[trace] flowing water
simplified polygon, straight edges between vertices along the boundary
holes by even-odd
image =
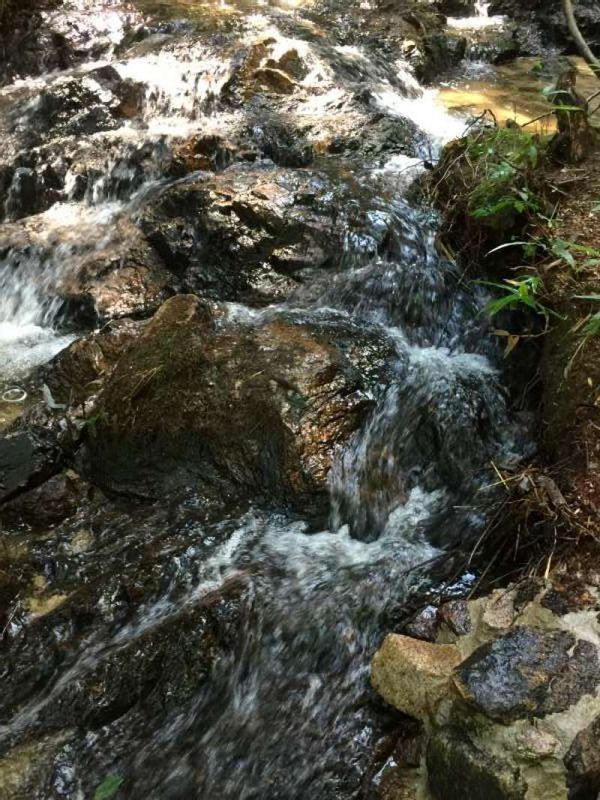
[[[139,111],[115,130],[86,133],[77,143],[105,151],[92,186],[80,197],[71,166],[51,207],[15,222],[7,206],[6,245],[0,249],[0,388],[24,386],[31,369],[64,347],[78,332],[64,329],[63,287],[79,271],[84,257],[122,246],[122,228],[173,178],[161,172],[162,154],[195,132],[232,134],[247,123],[245,107],[227,108],[218,100],[242,50],[258,40],[274,40],[277,56],[294,50],[303,63],[300,99],[285,100],[288,118],[304,125],[317,154],[334,133],[358,124],[352,98],[368,89],[370,109],[416,128],[414,152],[368,157],[318,155],[314,166],[351,196],[339,221],[342,253],[336,274],[308,284],[280,305],[262,310],[231,306],[232,314],[255,325],[275,314],[325,319],[335,314],[378,327],[395,344],[394,377],[378,394],[376,410],[348,448],[339,453],[330,477],[331,512],[328,529],[315,533],[301,515],[257,508],[229,519],[207,522],[192,503],[175,509],[113,507],[81,512],[35,543],[36,561],[57,607],[86,584],[97,586],[90,602],[99,621],[82,636],[75,622],[44,615],[44,633],[31,645],[32,626],[42,615],[17,611],[5,631],[29,659],[44,659],[48,642],[61,642],[70,655],[44,674],[0,725],[3,750],[52,732],[52,756],[30,797],[84,799],[108,774],[122,780],[119,797],[226,800],[370,797],[379,780],[370,767],[372,750],[388,722],[368,690],[369,660],[385,632],[401,623],[414,599],[451,578],[468,587],[475,576],[457,573],[452,554],[467,551],[480,534],[493,493],[490,463],[509,464],[523,455],[524,433],[507,409],[496,345],[480,312],[486,299],[435,249],[436,216],[407,199],[411,181],[445,141],[460,134],[468,120],[446,113],[433,90],[421,89],[406,63],[377,58],[361,45],[339,45],[319,27],[325,14],[298,0],[276,2],[139,3],[137,7],[79,2],[75,10],[105,44],[97,61],[0,90],[3,105],[16,104],[27,126],[43,94],[77,80],[100,92],[93,70],[110,62],[120,76],[144,85]],[[185,666],[205,644],[186,626],[169,644],[163,674],[150,680],[168,685],[158,700],[154,683],[140,690],[144,670],[153,675],[152,650],[191,614],[198,630],[220,602],[224,608],[212,627],[226,632],[227,647],[200,676]],[[125,21],[145,12],[163,20],[152,35],[124,49],[118,47]],[[103,681],[120,686],[119,714],[102,705]],[[143,148],[149,153],[142,170],[130,156]],[[123,598],[122,575],[135,576],[126,602]],[[124,616],[120,611],[137,591],[142,600]],[[349,224],[353,210],[360,211],[361,227]],[[231,612],[228,592],[236,596],[236,611]],[[81,712],[84,696],[94,713]]]

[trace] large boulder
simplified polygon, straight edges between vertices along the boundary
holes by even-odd
[[[89,468],[95,481],[114,490],[149,497],[182,490],[198,491],[216,499],[264,497],[307,507],[325,500],[328,474],[335,452],[361,425],[374,404],[373,388],[386,379],[394,347],[380,331],[357,325],[340,316],[276,314],[236,320],[227,318],[227,308],[190,296],[177,296],[164,304],[141,336],[123,354],[105,385],[96,408],[88,442]]]
[[[334,194],[328,179],[316,173],[279,169],[267,163],[259,166],[235,166],[214,177],[203,176],[169,187],[141,213],[139,223],[149,240],[170,270],[179,277],[185,289],[214,299],[242,301],[258,304],[284,299],[301,283],[307,270],[329,266],[343,251],[339,228],[335,223]]]

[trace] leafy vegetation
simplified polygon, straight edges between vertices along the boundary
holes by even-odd
[[[500,297],[491,301],[486,308],[486,312],[492,317],[504,310],[521,307],[529,309],[542,316],[548,321],[551,316],[560,316],[555,312],[541,303],[538,297],[542,284],[541,278],[533,274],[515,279],[505,279],[502,283],[486,281],[479,282],[502,292]]]
[[[116,775],[108,775],[105,779],[97,788],[94,795],[94,800],[110,800],[115,797],[115,796],[123,782],[123,778]]]
[[[600,310],[590,315],[583,329],[584,335],[588,338],[593,336],[597,336],[600,332]],[[576,295],[574,299],[584,300],[592,302],[600,302],[600,295],[596,294],[589,295]]]

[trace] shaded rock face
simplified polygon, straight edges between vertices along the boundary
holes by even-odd
[[[145,323],[126,319],[111,322],[98,332],[78,340],[62,351],[48,364],[39,369],[40,377],[46,383],[55,402],[65,407],[81,405],[89,398],[100,390],[102,384],[124,351],[143,331]]]
[[[48,478],[57,468],[60,461],[60,451],[55,442],[46,440],[29,431],[19,431],[0,437],[0,502],[9,499],[13,496]]]
[[[372,389],[385,377],[391,344],[376,334],[363,329],[357,342],[355,326],[341,319],[306,320],[301,317],[269,316],[252,324],[232,325],[223,319],[224,310],[192,296],[179,296],[165,303],[142,335],[123,355],[103,389],[95,413],[99,419],[88,442],[90,472],[98,483],[122,492],[152,497],[198,485],[208,494],[226,497],[257,495],[301,505],[325,498],[327,476],[336,449],[356,431],[374,404]],[[371,358],[370,371],[366,373],[359,368],[366,349]]]
[[[72,515],[76,510],[80,501],[78,482],[75,477],[62,474],[52,477],[36,488],[19,495],[0,508],[0,523],[11,525],[31,524],[38,529],[44,530],[62,521]]]
[[[569,800],[596,800],[600,792],[600,715],[584,730],[578,734],[565,757],[565,764],[567,768],[567,777],[569,789]]]
[[[594,693],[600,684],[600,662],[596,646],[590,642],[582,641],[565,631],[548,634],[530,628],[520,627],[476,651],[460,668],[457,675],[458,685],[464,697],[479,710],[494,719],[506,722],[529,716],[539,717],[565,710],[574,705],[585,695]]]
[[[435,800],[511,800],[523,800],[526,796],[527,786],[517,770],[508,763],[492,757],[472,743],[465,731],[458,730],[450,732],[441,732],[431,739],[427,748],[426,759],[429,777],[429,785],[432,795]]]
[[[509,15],[510,19],[524,24],[531,27],[535,38],[536,34],[545,44],[554,44],[565,48],[570,52],[575,52],[575,47],[569,34],[560,0],[492,0],[489,13]],[[593,48],[600,43],[600,8],[595,0],[578,0],[575,5],[577,21],[584,36]]]
[[[329,182],[321,175],[271,168],[268,164],[261,168],[233,168],[212,179],[201,179],[176,185],[168,190],[140,216],[139,225],[171,271],[179,276],[185,289],[221,300],[242,300],[256,304],[282,299],[301,281],[303,271],[327,266],[342,251],[342,243],[337,236]]]

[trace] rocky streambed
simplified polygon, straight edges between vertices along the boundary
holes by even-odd
[[[436,241],[438,215],[413,192],[412,181],[471,120],[447,113],[424,82],[461,63],[466,41],[447,28],[442,3],[126,3],[76,0],[35,9],[35,38],[45,48],[7,48],[7,84],[0,91],[0,124],[5,145],[0,161],[0,670],[5,690],[0,701],[0,794],[8,800],[68,798],[399,798],[423,791],[450,798],[443,754],[429,763],[430,787],[389,767],[421,764],[416,724],[385,705],[370,688],[370,659],[389,630],[404,630],[417,609],[440,597],[463,596],[478,579],[479,568],[468,560],[500,491],[496,471],[512,468],[533,451],[532,414],[513,403],[514,378],[504,373],[501,348],[483,314],[487,291],[465,277]],[[377,686],[401,711],[421,717],[421,712]],[[588,675],[575,701],[595,690],[594,675]],[[408,761],[392,764],[397,741]],[[573,643],[562,636],[562,659]]]

